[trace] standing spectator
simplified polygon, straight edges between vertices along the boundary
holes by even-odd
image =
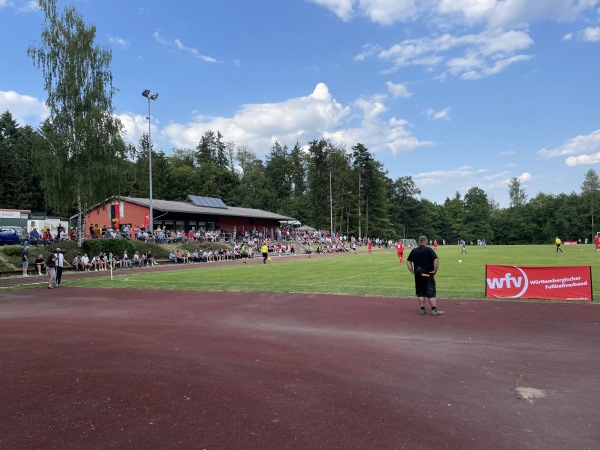
[[[57,226],[57,233],[56,237],[58,240],[62,239],[63,232],[65,231],[64,228],[60,222]]]
[[[438,270],[439,264],[439,260],[434,250],[427,246],[428,241],[426,236],[421,236],[418,241],[419,245],[411,251],[407,259],[407,266],[409,271],[414,275],[416,295],[418,299],[420,307],[420,314],[424,316],[427,312],[425,302],[428,301],[431,307],[431,314],[435,316],[444,314],[444,312],[437,309],[436,298],[436,286],[434,277]]]
[[[94,224],[91,224],[90,223],[89,228],[90,239],[94,239],[95,237],[95,235]]]
[[[29,245],[25,245],[25,246],[21,252],[22,266],[23,270],[23,274],[24,278],[29,276],[27,273],[29,262],[28,255],[29,257]]]
[[[50,252],[46,260],[46,269],[48,276],[48,288],[52,290],[55,286],[56,278],[55,264],[56,260],[56,255],[54,252]]]
[[[55,286],[60,287],[64,262],[64,255],[60,248],[56,248],[56,259],[55,263],[56,273],[55,278],[56,276],[56,282]]]

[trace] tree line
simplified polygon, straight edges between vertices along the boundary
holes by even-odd
[[[508,185],[510,207],[502,208],[479,187],[473,187],[463,196],[457,192],[440,204],[426,200],[410,175],[392,179],[364,144],[358,143],[349,149],[323,139],[289,147],[276,142],[262,159],[250,148],[227,141],[219,131],[206,131],[194,149],[173,149],[169,154],[155,149],[147,134],[135,144],[124,141],[122,126],[114,112],[112,98],[115,91],[110,65],[112,52],[95,44],[95,25],[87,25],[73,6],[58,11],[56,0],[37,0],[45,18],[40,39],[26,50],[36,69],[41,69],[49,115],[38,129],[19,125],[8,110],[0,118],[0,207],[32,210],[65,217],[77,215],[80,231],[82,214],[87,209],[113,195],[148,198],[149,194],[149,154],[152,159],[153,199],[184,201],[189,194],[221,198],[227,205],[267,210],[295,218],[318,229],[330,230],[341,235],[387,239],[416,238],[421,234],[449,243],[482,239],[499,244],[548,243],[558,236],[567,240],[591,238],[595,234],[594,213],[600,194],[600,180],[592,168],[585,174],[580,193],[553,195],[540,193],[530,199],[516,177]]]
[[[557,235],[566,240],[591,239],[594,234],[594,208],[600,196],[600,179],[592,168],[586,174],[579,193],[553,195],[540,193],[529,199],[518,179],[513,178],[508,187],[510,206],[502,209],[482,188],[473,187],[463,196],[457,192],[439,205],[421,197],[421,192],[410,175],[391,179],[382,164],[360,143],[348,150],[325,140],[310,141],[305,147],[298,142],[291,148],[276,142],[263,160],[252,149],[225,141],[220,132],[206,131],[195,149],[175,149],[170,154],[152,149],[153,195],[156,199],[185,201],[188,194],[218,197],[231,206],[262,209],[293,217],[316,228],[350,236],[389,238],[416,238],[422,234],[452,244],[458,240],[475,241],[482,239],[499,244],[536,244],[552,242]],[[121,142],[115,158],[95,161],[95,165],[104,164],[103,176],[95,181],[72,179],[61,186],[56,185],[57,173],[65,169],[56,159],[55,151],[45,137],[50,131],[19,125],[8,110],[0,116],[0,198],[2,207],[46,211],[52,214],[70,216],[77,212],[77,183],[89,184],[84,188],[98,194],[86,197],[86,208],[110,195],[149,197],[148,135],[144,135],[136,145]],[[57,195],[57,188],[70,192]]]

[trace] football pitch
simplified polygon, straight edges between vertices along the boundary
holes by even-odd
[[[439,296],[445,316],[419,315],[413,289],[413,278],[392,250],[378,249],[372,254],[319,255],[276,258],[265,266],[259,258],[246,262],[211,263],[115,271],[112,281],[107,272],[94,273],[81,280],[68,277],[60,289],[21,289],[2,292],[0,299],[0,369],[4,388],[0,393],[0,448],[49,448],[414,449],[592,449],[600,442],[600,425],[596,412],[600,397],[595,387],[600,369],[600,311],[591,303],[499,300],[483,300],[485,264],[517,264],[521,266],[592,265],[598,255],[591,246],[569,247],[557,256],[553,247],[507,247],[469,248],[466,256],[456,247],[440,248]]]
[[[184,270],[131,274],[121,270],[115,272],[113,279],[104,277],[75,281],[71,285],[80,287],[101,288],[107,287],[167,290],[194,290],[217,291],[359,295],[390,297],[414,297],[413,278],[404,264],[400,264],[395,250],[381,247],[369,255],[364,248],[357,254],[329,254],[323,255],[275,257],[265,266],[258,257],[245,264],[240,261],[218,264],[205,263],[189,265],[189,270]],[[459,246],[440,246],[437,251],[440,261],[440,268],[436,277],[438,298],[459,299],[480,299],[485,297],[485,264],[528,266],[591,266],[593,279],[600,277],[600,270],[596,261],[600,256],[593,245],[563,246],[564,253],[557,253],[554,245],[542,246],[488,246],[486,250],[480,246],[468,246],[466,254],[461,253]],[[600,288],[593,284],[594,299],[598,298]],[[404,257],[408,256],[410,249],[406,249]]]

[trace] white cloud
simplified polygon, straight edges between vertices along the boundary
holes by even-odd
[[[213,57],[201,54],[196,48],[188,47],[183,44],[179,39],[169,40],[161,36],[159,32],[154,32],[153,36],[156,41],[168,47],[171,47],[179,51],[182,51],[190,54],[196,58],[200,59],[205,62],[214,63],[219,61]]]
[[[397,22],[403,22],[417,17],[419,13],[416,0],[360,0],[358,3],[361,14],[369,18],[372,22],[384,25],[390,25]]]
[[[475,79],[499,73],[514,63],[529,60],[531,56],[518,53],[529,48],[533,42],[529,35],[523,31],[491,32],[486,31],[478,34],[469,34],[457,37],[447,33],[438,37],[406,40],[378,53],[378,57],[383,60],[389,60],[393,65],[393,70],[412,65],[431,65],[433,70],[439,66],[446,69],[442,74],[441,78],[451,75],[465,79]],[[462,54],[456,56],[452,55],[458,53],[462,50]]]
[[[21,13],[27,13],[37,11],[39,11],[39,4],[37,0],[25,0],[27,1],[19,0],[0,0],[0,9],[5,8],[11,8]]]
[[[485,169],[477,169],[471,166],[462,166],[457,168],[441,171],[434,171],[417,173],[412,177],[417,185],[422,186],[450,185],[455,186],[458,180],[462,180],[460,182],[465,189],[478,185],[481,181],[481,177],[489,172]],[[449,192],[447,196],[453,196],[455,192]]]
[[[469,25],[482,24],[491,30],[496,29],[527,26],[532,23],[548,20],[563,21],[572,21],[585,11],[593,8],[598,4],[598,0],[418,0],[307,0],[313,3],[326,8],[342,20],[347,22],[359,14],[373,22],[382,25],[390,25],[400,22],[409,22],[425,16],[433,23],[448,25],[454,25],[465,24]]]
[[[531,23],[547,20],[566,21],[571,21],[584,11],[593,8],[599,0],[472,0],[440,0],[438,10],[441,15],[447,15],[468,24],[483,23],[487,24],[490,29],[505,28],[527,25]]]
[[[118,46],[123,48],[127,48],[130,44],[129,43],[126,39],[121,38],[117,36],[113,36],[109,35],[108,39],[109,43],[114,44]]]
[[[573,33],[568,33],[564,35],[563,38],[564,41],[572,41],[574,36]]]
[[[449,107],[440,111],[436,111],[430,108],[429,108],[424,112],[427,117],[433,120],[444,120],[448,121],[451,120],[450,115],[450,107]]]
[[[374,56],[375,56],[381,51],[381,47],[377,45],[369,44],[367,44],[362,47],[362,51],[357,55],[355,56],[354,60],[357,61],[363,61],[368,58]]]
[[[516,178],[522,183],[526,183],[532,180],[533,178],[532,174],[528,172],[525,172]]]
[[[13,91],[0,91],[0,111],[3,112],[7,110],[10,111],[14,119],[22,125],[27,124],[35,126],[41,122],[49,115],[49,111],[44,102],[32,96],[20,94]]]
[[[329,10],[342,20],[347,21],[351,20],[354,15],[354,8],[353,6],[354,0],[308,0],[311,2],[324,7]]]
[[[225,136],[226,140],[235,142],[240,145],[248,145],[258,154],[265,153],[275,141],[284,142],[306,141],[321,137],[325,131],[339,126],[343,118],[349,115],[351,109],[343,106],[332,97],[326,85],[320,82],[309,96],[290,99],[280,103],[250,104],[244,105],[232,118],[200,116],[194,122],[186,124],[171,124],[164,128],[164,134],[174,146],[192,148],[197,145],[203,133],[209,130],[218,130]]]
[[[355,110],[360,111],[361,120],[360,127],[350,128],[342,128],[335,131],[327,131],[323,133],[323,137],[348,148],[360,142],[366,145],[372,153],[388,152],[394,155],[433,145],[430,141],[421,141],[414,136],[410,130],[410,124],[405,120],[393,117],[387,121],[381,117],[388,109],[383,102],[384,98],[380,96],[374,96],[370,98],[361,98],[354,103]]]
[[[565,160],[565,164],[568,166],[589,165],[596,164],[600,163],[600,152],[594,154],[588,155],[583,155],[575,157],[569,157]]]
[[[198,143],[205,132],[209,130],[219,130],[227,140],[252,148],[258,156],[267,154],[274,142],[289,143],[301,142],[305,144],[314,139],[328,139],[338,145],[344,145],[349,148],[360,142],[367,146],[372,153],[385,152],[394,154],[432,145],[431,142],[420,140],[413,135],[410,124],[404,120],[393,117],[388,119],[384,117],[388,109],[385,104],[385,96],[374,96],[370,98],[360,98],[352,106],[343,106],[330,93],[326,84],[319,83],[311,94],[305,97],[294,98],[278,103],[252,104],[243,105],[239,111],[231,117],[217,117],[201,116],[191,123],[183,124],[169,124],[160,131],[160,138],[175,148],[194,148]],[[148,123],[140,117],[133,116],[123,121],[131,136],[138,136],[145,132]],[[349,126],[349,121],[358,120],[358,126]]]
[[[597,130],[587,135],[580,135],[568,141],[561,147],[554,149],[548,149],[544,148],[538,151],[538,154],[546,158],[552,158],[562,156],[588,154],[600,150],[600,130]]]
[[[582,40],[590,42],[596,42],[600,41],[600,27],[593,27],[595,28],[588,27],[582,31]]]
[[[408,98],[412,96],[412,93],[408,89],[405,84],[401,83],[396,84],[390,81],[387,81],[386,85],[393,98]]]
[[[33,0],[29,0],[24,3],[24,4],[19,7],[18,6],[18,11],[21,12],[26,12],[24,13],[30,12],[39,11],[39,5],[38,1]]]
[[[417,17],[419,13],[419,9],[417,6],[417,0],[307,0],[313,3],[328,9],[340,19],[345,22],[352,20],[355,16],[359,14],[373,22],[382,25],[391,25],[397,22],[403,22]]]

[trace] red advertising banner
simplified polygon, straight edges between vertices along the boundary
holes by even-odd
[[[486,297],[497,298],[526,298],[560,300],[569,300],[592,301],[592,279],[590,266],[535,267],[526,267],[495,265],[486,265]]]

